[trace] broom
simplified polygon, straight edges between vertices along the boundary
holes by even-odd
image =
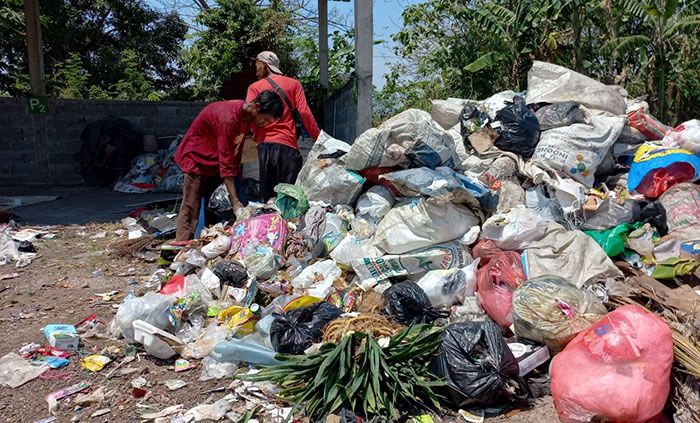
[[[108,248],[108,254],[115,257],[124,256],[132,256],[138,253],[151,244],[156,238],[156,234],[149,235],[133,239],[122,240],[109,245]]]
[[[163,239],[172,235],[175,233],[175,229],[174,229],[163,232],[158,231],[153,234],[133,239],[130,239],[119,241],[108,246],[108,254],[115,257],[122,256],[133,256],[152,244],[156,240]]]

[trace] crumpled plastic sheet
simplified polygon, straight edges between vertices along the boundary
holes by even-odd
[[[38,377],[50,368],[44,365],[38,366],[31,365],[25,359],[13,352],[11,352],[0,358],[0,385],[4,385],[12,388],[16,388]]]
[[[231,406],[225,398],[223,398],[211,404],[201,404],[187,411],[184,416],[184,421],[188,423],[193,422],[197,422],[205,420],[212,421],[216,421],[220,420],[231,410]]]
[[[10,234],[10,227],[6,226],[0,233],[0,267],[14,261],[17,268],[27,267],[31,263],[32,259],[36,257],[37,253],[24,252],[20,252],[18,248],[18,243],[15,242]]]

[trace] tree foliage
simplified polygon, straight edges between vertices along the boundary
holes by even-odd
[[[248,63],[262,50],[272,50],[279,55],[284,74],[299,78],[305,86],[311,105],[319,106],[327,92],[320,87],[318,55],[318,22],[315,0],[219,0],[213,1],[169,0],[39,0],[48,96],[68,98],[125,99],[185,99],[218,100],[221,84]],[[0,0],[0,26],[3,36],[0,42],[0,95],[22,96],[30,92],[25,40],[25,26],[22,0]],[[343,85],[354,69],[354,53],[353,34],[340,15],[331,13],[329,87],[330,94]]]
[[[177,63],[187,27],[182,19],[174,13],[165,14],[157,12],[141,0],[39,0],[44,60],[48,94],[52,96],[68,96],[72,98],[84,98],[92,96],[143,99],[169,92],[187,82],[187,76]],[[23,4],[23,0],[0,0],[0,27],[3,35],[0,41],[0,93],[17,96],[24,95],[29,91]]]
[[[397,45],[396,52],[403,60],[393,66],[380,98],[391,99],[399,107],[429,107],[430,98],[459,97],[480,99],[505,89],[522,90],[526,88],[526,73],[533,60],[543,60],[569,67],[606,83],[623,84],[632,96],[648,95],[654,114],[671,124],[700,115],[699,95],[700,62],[700,3],[696,0],[476,0],[429,0],[406,8],[403,14],[404,26],[393,38]]]
[[[199,98],[208,99],[218,98],[220,85],[233,73],[241,70],[244,63],[253,60],[259,52],[267,50],[274,51],[280,59],[282,69],[286,74],[295,75],[299,64],[293,56],[292,34],[290,25],[292,17],[281,2],[274,1],[264,7],[253,0],[219,0],[216,5],[199,13],[195,22],[203,28],[192,36],[194,41],[184,54],[184,67],[193,81],[194,95]]]

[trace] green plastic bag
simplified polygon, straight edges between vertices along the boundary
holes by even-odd
[[[630,232],[640,225],[641,222],[634,224],[624,223],[607,230],[597,231],[583,231],[597,242],[609,257],[614,257],[624,252],[627,237]]]
[[[296,185],[284,183],[281,183],[274,187],[274,191],[278,194],[276,198],[275,203],[281,214],[284,219],[293,219],[304,215],[309,208],[309,203],[307,197],[302,188]]]
[[[657,263],[651,275],[654,279],[672,279],[678,276],[685,276],[694,273],[700,266],[694,259],[670,258]]]

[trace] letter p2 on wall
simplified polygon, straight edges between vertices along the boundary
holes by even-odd
[[[46,96],[32,96],[27,98],[29,111],[30,114],[46,114],[48,111],[48,101]]]

